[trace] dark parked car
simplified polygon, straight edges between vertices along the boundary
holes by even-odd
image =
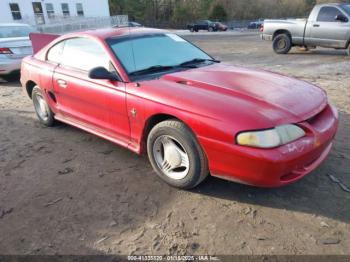
[[[194,23],[190,24],[187,25],[188,30],[189,30],[192,32],[197,32],[200,30],[205,30],[210,32],[217,31],[225,31],[229,28],[228,27],[220,22],[213,22],[209,20],[201,20]]]
[[[248,29],[259,29],[263,26],[264,22],[264,20],[259,20],[251,22],[250,22],[248,26]]]
[[[143,25],[139,23],[132,21],[130,21],[125,24],[120,25],[116,25],[112,26],[113,28],[124,27],[143,27]]]
[[[226,31],[228,30],[228,26],[220,22],[214,22],[214,23],[216,26],[216,31]]]

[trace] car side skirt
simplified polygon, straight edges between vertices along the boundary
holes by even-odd
[[[61,114],[55,114],[55,119],[59,121],[63,122],[67,124],[78,128],[102,138],[114,143],[118,145],[126,148],[138,154],[140,153],[140,147],[134,143],[131,143],[131,141],[115,137],[109,134],[103,130],[98,129],[100,128],[93,127],[87,124],[72,118],[65,116]]]

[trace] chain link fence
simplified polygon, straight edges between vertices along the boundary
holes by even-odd
[[[50,24],[36,25],[37,30],[44,33],[55,33],[60,34],[77,31],[81,31],[91,29],[106,28],[116,26],[128,26],[128,15],[119,15],[117,16],[106,17],[86,18],[78,18],[80,17],[74,18],[55,18],[55,21],[50,21]]]
[[[47,33],[62,34],[77,31],[81,31],[91,29],[95,29],[112,27],[117,26],[126,26],[129,24],[128,15],[116,15],[118,16],[104,17],[96,17],[91,18],[83,17],[55,17],[46,22],[48,23],[39,25],[35,24],[35,20],[31,21],[25,21],[26,23],[34,25],[40,32]],[[142,23],[144,26],[156,28],[169,29],[187,29],[187,24],[179,24],[175,25],[167,21],[147,22]],[[238,30],[255,29],[259,28],[252,28],[248,26],[257,21],[255,20],[234,20],[232,21],[223,22],[228,26],[229,30]]]

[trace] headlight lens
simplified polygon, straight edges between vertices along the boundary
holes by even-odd
[[[287,124],[289,125],[284,125],[276,127],[272,129],[261,131],[242,132],[238,135],[236,140],[239,145],[255,147],[264,148],[271,148],[286,144],[298,139],[304,136],[305,134],[304,130],[297,126],[292,124]]]

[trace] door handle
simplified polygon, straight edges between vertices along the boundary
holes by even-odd
[[[68,86],[67,82],[61,79],[58,79],[57,82],[58,86],[63,87],[61,88],[66,88]]]
[[[313,27],[320,27],[320,25],[318,24],[314,24]]]

